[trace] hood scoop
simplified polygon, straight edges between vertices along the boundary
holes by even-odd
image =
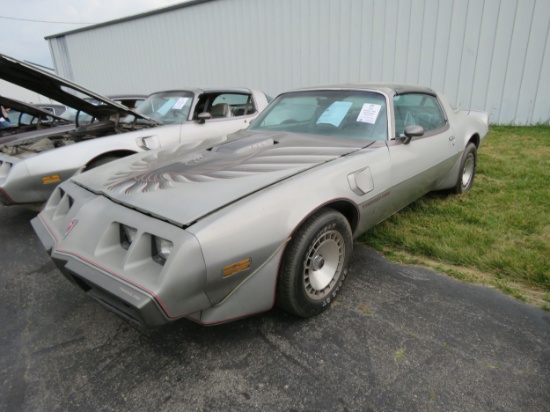
[[[249,137],[245,139],[241,139],[237,140],[218,146],[212,148],[211,152],[228,153],[238,155],[242,155],[256,151],[266,147],[273,146],[279,142],[274,141],[272,137],[260,136],[253,137]]]

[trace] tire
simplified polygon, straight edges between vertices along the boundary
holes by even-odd
[[[325,208],[310,216],[296,232],[286,249],[282,260],[278,278],[276,301],[277,305],[288,312],[301,317],[311,317],[324,311],[335,298],[340,290],[347,275],[353,244],[351,228],[346,218],[336,210]]]
[[[473,184],[475,176],[477,164],[477,148],[473,143],[469,143],[466,147],[461,162],[458,175],[457,182],[453,191],[457,194],[462,194],[468,192],[471,188]]]

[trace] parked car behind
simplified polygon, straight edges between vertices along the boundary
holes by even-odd
[[[221,323],[270,309],[275,304],[297,316],[314,316],[327,308],[341,289],[347,276],[354,238],[430,191],[447,190],[465,194],[473,185],[477,162],[477,151],[488,130],[487,113],[453,109],[444,97],[428,88],[404,85],[375,84],[319,87],[288,92],[278,96],[247,130],[240,131],[228,142],[212,145],[204,142],[193,152],[177,146],[132,156],[75,177],[57,187],[41,213],[31,223],[61,272],[76,286],[113,311],[140,325],[158,326],[184,317],[203,324]]]
[[[67,109],[67,107],[63,105],[54,103],[49,104],[47,103],[33,103],[33,107],[34,106],[40,109],[53,114],[57,116],[61,116]]]
[[[77,171],[88,170],[104,163],[139,152],[179,143],[188,143],[191,147],[206,139],[213,143],[224,141],[230,133],[246,127],[267,105],[267,96],[262,92],[243,88],[211,89],[190,88],[165,91],[152,94],[134,110],[57,76],[0,54],[0,78],[14,83],[69,106],[79,108],[80,112],[91,115],[91,119],[82,122],[80,116],[75,117],[76,126],[67,126],[45,133],[38,131],[19,134],[17,139],[0,144],[0,202],[6,205],[20,204],[35,207],[46,200],[56,185],[70,177]]]
[[[81,107],[70,107],[60,116],[69,121],[74,122],[80,125],[94,121],[94,117],[87,113],[83,112]],[[136,95],[119,95],[107,96],[110,100],[118,103],[128,108],[133,110],[139,106],[146,98],[148,96],[135,94]],[[97,106],[105,103],[92,98],[84,98],[84,100]]]
[[[38,129],[50,128],[60,125],[68,124],[69,122],[55,114],[42,108],[14,99],[4,96],[0,96],[0,106],[8,111],[8,119],[10,123],[9,127],[0,129],[0,143],[3,141],[1,137]]]

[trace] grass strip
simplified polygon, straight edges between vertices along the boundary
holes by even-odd
[[[492,286],[514,297],[537,305],[546,310],[550,310],[550,126],[519,127],[493,126],[485,139],[478,153],[478,168],[473,188],[469,193],[459,196],[442,193],[432,193],[417,201],[366,233],[358,240],[375,248],[394,260],[428,266],[463,280]]]

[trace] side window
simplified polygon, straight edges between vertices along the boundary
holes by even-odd
[[[23,114],[21,112],[11,109],[8,114],[9,120],[10,122],[14,124],[18,124],[20,122],[20,118]]]
[[[418,125],[423,127],[426,132],[438,129],[445,126],[447,123],[445,116],[436,98],[430,95],[418,93],[408,93],[410,94],[398,95],[394,97],[396,137],[403,136],[405,127],[411,125]]]
[[[249,115],[255,113],[256,109],[253,98],[250,94],[230,93],[224,93],[216,96],[212,101],[209,110],[213,117],[228,117]]]

